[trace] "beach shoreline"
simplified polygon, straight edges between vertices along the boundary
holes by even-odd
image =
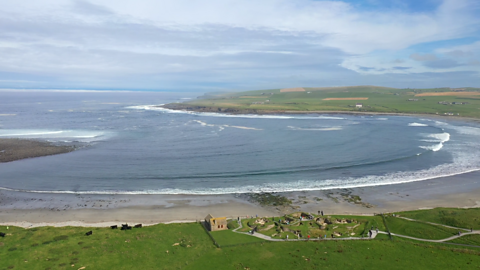
[[[42,226],[65,226],[104,227],[123,223],[151,225],[162,223],[195,222],[203,219],[208,214],[230,218],[258,216],[269,217],[282,215],[299,211],[313,213],[323,211],[328,215],[371,215],[378,213],[414,210],[441,207],[464,208],[480,207],[480,171],[422,181],[382,186],[329,190],[287,192],[278,194],[291,200],[292,204],[288,206],[262,206],[250,200],[248,194],[202,195],[129,195],[123,194],[111,195],[47,194],[0,190],[0,225],[17,226],[27,228]],[[357,195],[363,204],[349,200]]]

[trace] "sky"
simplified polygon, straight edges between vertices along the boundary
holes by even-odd
[[[362,85],[374,85],[404,88],[455,87],[480,87],[480,0],[334,0],[326,1],[304,0],[171,0],[94,0],[0,0],[0,88],[29,89],[103,89],[201,92],[306,87]]]

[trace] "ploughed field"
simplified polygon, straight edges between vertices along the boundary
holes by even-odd
[[[455,91],[449,88],[421,89],[401,89],[372,86],[352,86],[350,87],[303,88],[276,89],[240,92],[233,93],[207,94],[199,99],[183,103],[174,103],[165,105],[165,107],[175,109],[189,109],[199,111],[208,111],[213,112],[222,111],[234,113],[269,113],[295,111],[299,112],[332,111],[340,111],[390,113],[449,115],[467,117],[480,118],[480,88],[465,88]],[[362,103],[361,109],[356,105]]]

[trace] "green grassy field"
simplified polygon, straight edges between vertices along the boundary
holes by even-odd
[[[463,244],[480,246],[480,235],[465,235],[465,236],[450,241],[448,242],[454,243]]]
[[[467,229],[472,228],[476,230],[480,230],[480,208],[465,209],[451,208],[435,208],[435,209],[412,211],[406,212],[402,212],[396,213],[404,217],[419,220],[436,223]]]
[[[386,221],[390,232],[402,235],[405,235],[423,239],[430,239],[435,240],[444,239],[456,235],[458,232],[458,230],[445,227],[428,224],[419,222],[415,222],[395,217],[386,217]]]
[[[236,233],[229,230],[225,230],[227,231],[221,231],[211,232],[211,234],[219,245],[221,247],[233,245],[237,245],[254,243],[265,242],[265,240],[247,235],[243,234]]]
[[[200,223],[185,223],[183,224],[161,224],[127,231],[113,230],[109,228],[51,227],[44,227],[28,229],[0,226],[0,232],[7,232],[6,236],[0,239],[0,269],[81,269],[152,269],[283,269],[287,268],[302,269],[318,269],[322,268],[339,269],[351,268],[358,269],[438,269],[442,268],[463,269],[478,269],[480,265],[480,249],[435,243],[420,242],[396,237],[392,241],[385,235],[380,235],[374,240],[350,240],[267,242],[249,235],[238,234],[230,230],[211,233],[215,240],[226,247],[217,248]],[[364,220],[366,227],[376,223],[383,231],[381,216],[370,217],[335,216],[335,218],[346,218]],[[423,227],[410,221],[410,227],[433,231],[429,234],[436,236],[441,233],[435,226]],[[467,236],[455,240],[456,243],[478,244],[478,236]],[[466,219],[475,217],[478,209],[466,209],[464,215]],[[388,218],[389,227],[400,228]],[[406,233],[415,234],[415,230],[402,229]],[[89,230],[94,231],[90,237],[84,234]],[[433,215],[437,209],[426,211]]]
[[[226,109],[243,110],[255,110],[259,112],[284,111],[349,111],[372,112],[426,114],[442,115],[449,113],[463,117],[480,118],[480,95],[474,95],[480,92],[480,88],[466,88],[464,92],[473,92],[473,94],[457,93],[446,96],[417,96],[426,93],[452,92],[451,88],[419,89],[400,89],[371,86],[355,86],[353,87],[307,88],[302,92],[281,92],[280,89],[251,91],[210,95],[205,99],[199,99],[176,105],[180,107],[197,106],[207,108],[211,111]],[[366,100],[324,100],[328,98],[369,98]],[[363,108],[356,108],[355,103],[363,103]],[[447,102],[447,105],[437,104],[440,102]],[[468,104],[451,104],[455,102]]]

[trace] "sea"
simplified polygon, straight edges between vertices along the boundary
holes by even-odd
[[[64,154],[22,160],[0,164],[0,189],[4,190],[45,193],[104,194],[218,194],[304,191],[376,186],[420,181],[480,170],[480,126],[473,122],[450,120],[446,118],[433,118],[404,116],[328,114],[234,115],[219,113],[204,113],[167,110],[157,105],[195,99],[200,93],[185,93],[106,91],[5,90],[0,92],[0,138],[16,138],[42,140],[62,145],[75,145],[78,150]]]

